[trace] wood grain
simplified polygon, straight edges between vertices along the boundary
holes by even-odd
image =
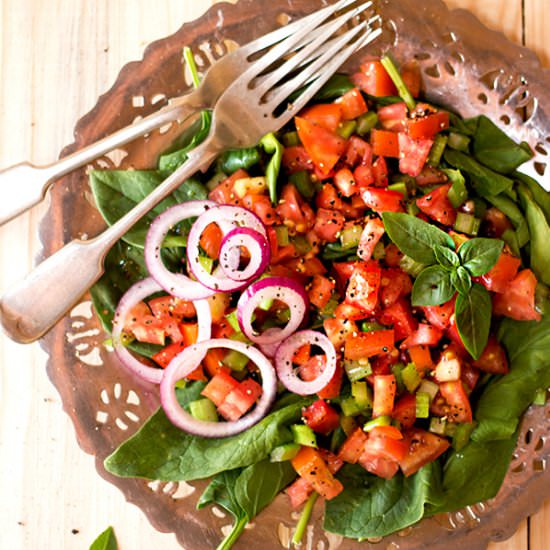
[[[64,145],[70,143],[73,124],[94,105],[96,98],[112,84],[121,67],[128,61],[140,58],[147,43],[175,31],[183,22],[198,17],[213,1],[207,0],[138,0],[1,0],[0,8],[0,168],[24,160],[45,163],[55,158]],[[44,373],[45,355],[37,345],[21,346],[0,337],[0,531],[1,547],[19,550],[50,548],[73,550],[87,548],[96,535],[110,524],[114,525],[122,549],[142,550],[154,548],[176,550],[180,548],[172,535],[155,532],[138,509],[125,503],[121,493],[97,475],[93,459],[78,448],[72,426],[62,409],[60,399]],[[524,31],[527,45],[536,50],[548,66],[550,59],[550,44],[546,35],[548,0],[525,0],[525,30],[522,29],[522,0],[448,0],[449,7],[469,8],[488,26],[502,30],[510,39],[520,42]],[[43,205],[0,229],[0,292],[28,272],[38,251],[37,224],[44,211]],[[491,545],[491,550],[525,550],[530,545],[531,550],[545,550],[550,530],[550,504],[532,519],[530,531],[526,521],[509,541]]]

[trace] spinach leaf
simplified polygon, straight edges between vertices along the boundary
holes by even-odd
[[[383,212],[382,217],[386,231],[391,239],[402,252],[416,261],[423,264],[430,265],[436,263],[436,258],[433,249],[435,245],[440,245],[444,247],[454,248],[454,243],[451,237],[446,233],[432,225],[409,214],[389,212]]]
[[[268,190],[269,190],[270,199],[273,205],[277,206],[278,201],[277,196],[277,181],[281,165],[283,150],[283,146],[277,139],[273,133],[269,133],[260,140],[260,145],[266,153],[272,155],[265,170]]]
[[[122,477],[140,477],[170,481],[200,479],[209,477],[223,471],[248,466],[266,458],[273,448],[293,439],[288,426],[300,418],[302,407],[312,402],[310,398],[303,398],[268,415],[257,424],[244,432],[231,437],[219,439],[209,439],[188,434],[175,427],[167,418],[163,410],[159,409],[141,428],[137,433],[125,442],[105,460],[105,467],[109,472]],[[182,392],[189,391],[187,387]]]
[[[423,269],[415,280],[412,291],[411,301],[413,306],[433,306],[442,304],[450,300],[453,296],[455,291],[451,283],[451,272],[438,265],[428,267]]]
[[[357,247],[343,247],[338,241],[333,243],[327,243],[323,248],[321,254],[322,259],[329,261],[334,261],[341,260],[345,258],[349,261],[353,259],[357,258]]]
[[[528,242],[530,237],[528,225],[526,220],[520,209],[517,205],[515,201],[503,195],[485,197],[489,202],[507,216],[515,227],[518,242],[518,246],[521,248]]]
[[[544,213],[548,223],[550,224],[550,195],[536,180],[525,174],[515,171],[513,176],[528,187],[534,199]]]
[[[479,117],[475,117],[468,119],[464,119],[455,113],[449,112],[450,130],[468,136],[472,136],[476,133]]]
[[[478,120],[477,128],[473,138],[473,153],[477,160],[486,166],[502,174],[507,174],[513,171],[523,163],[532,158],[533,154],[529,147],[523,144],[518,145],[493,123],[490,119],[483,115],[481,115]]]
[[[430,463],[422,468],[415,474],[407,478],[398,474],[388,481],[370,474],[359,466],[345,465],[337,476],[344,485],[344,490],[337,497],[326,502],[324,527],[327,531],[358,539],[384,536],[406,527],[418,521],[423,517],[425,506],[431,503],[435,505],[439,502],[440,492],[437,470],[439,466],[435,463]]]
[[[458,510],[466,506],[485,501],[495,496],[498,492],[509,467],[512,455],[516,443],[517,433],[504,440],[480,443],[471,441],[460,451],[452,451],[443,467],[442,496],[439,502],[435,506],[430,503],[427,508],[427,515]]]
[[[471,437],[476,441],[484,441],[509,438],[516,430],[521,416],[531,403],[537,390],[550,386],[550,316],[544,316],[540,322],[532,321],[528,322],[505,319],[501,323],[498,336],[506,351],[510,362],[510,372],[490,383],[479,399],[475,416],[478,424]]]
[[[457,290],[459,294],[466,296],[469,292],[472,286],[472,282],[470,276],[468,272],[464,266],[459,266],[457,269],[451,272],[451,283],[453,287]]]
[[[258,147],[252,147],[250,148],[236,149],[228,150],[219,157],[218,164],[218,169],[226,174],[230,175],[240,169],[248,170],[253,166],[259,163],[261,159],[261,155]]]
[[[503,241],[492,238],[473,238],[463,243],[459,248],[458,252],[462,265],[468,272],[471,276],[480,276],[488,272],[495,264],[500,256],[504,245]]]
[[[488,339],[491,321],[491,314],[492,308],[491,299],[486,289],[481,285],[475,282],[467,295],[459,294],[456,301],[455,312],[457,328],[462,341],[466,349],[474,359],[478,359],[486,346]]]
[[[199,500],[197,508],[202,508],[207,505],[216,503],[224,508],[235,517],[235,523],[232,530],[218,547],[218,550],[231,548],[249,521],[253,519],[259,512],[274,500],[278,493],[296,477],[296,473],[289,462],[272,463],[267,459],[242,469],[232,470],[218,474],[211,482]]]
[[[530,235],[531,236],[529,253],[530,259],[530,266],[538,280],[546,284],[550,284],[550,255],[548,252],[548,246],[550,242],[550,227],[542,210],[535,201],[529,189],[523,184],[518,184],[518,191],[522,206],[525,212]]]
[[[113,528],[110,526],[96,538],[94,542],[90,546],[89,550],[118,550],[118,546],[116,538],[114,532]]]
[[[340,73],[337,73],[332,76],[329,79],[313,97],[313,101],[325,101],[339,98],[348,91],[355,88],[348,75]]]
[[[473,158],[461,152],[448,148],[444,151],[444,158],[446,162],[455,168],[467,173],[470,177],[474,185],[475,190],[480,196],[485,197],[493,195],[497,195],[511,189],[513,184],[513,180],[494,171],[478,162]]]
[[[445,246],[435,245],[434,248],[434,252],[435,258],[438,264],[445,269],[450,270],[454,269],[460,265],[460,261],[458,256],[455,251]]]

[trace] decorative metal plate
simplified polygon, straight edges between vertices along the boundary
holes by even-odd
[[[398,61],[416,59],[420,65],[428,98],[467,116],[484,113],[500,124],[513,138],[527,141],[537,153],[527,169],[550,188],[550,170],[546,170],[550,135],[548,71],[543,69],[533,53],[508,41],[502,34],[487,29],[473,15],[463,10],[449,11],[440,0],[380,0],[375,8],[383,16],[385,33],[368,53],[373,55],[389,48]],[[86,298],[41,343],[49,355],[48,371],[74,424],[81,447],[96,458],[98,473],[120,488],[128,500],[141,508],[157,530],[175,533],[179,542],[189,550],[213,548],[231,521],[220,509],[195,511],[196,500],[204,483],[166,483],[114,478],[103,470],[102,459],[139,427],[158,406],[157,389],[131,377],[102,345],[106,337]],[[178,32],[147,47],[142,61],[126,64],[111,90],[101,97],[94,109],[77,123],[74,143],[63,151],[65,155],[162,106],[168,99],[190,89],[190,81],[182,76],[181,50],[184,45],[192,47],[201,71],[234,47],[320,7],[322,2],[314,0],[241,0],[235,5],[217,4],[196,21],[184,25]],[[515,457],[499,495],[488,503],[472,506],[460,512],[426,520],[389,538],[360,543],[325,533],[321,527],[322,507],[315,509],[315,521],[307,532],[307,548],[325,549],[380,548],[394,549],[463,547],[472,550],[485,548],[489,540],[501,540],[511,535],[523,518],[536,511],[550,491],[550,472],[545,470],[549,452],[550,405],[531,409],[525,417]],[[50,210],[40,226],[44,258],[71,239],[96,235],[104,224],[94,206],[84,169],[68,176],[54,186]],[[286,497],[280,496],[246,531],[236,547],[253,547],[260,539],[265,549],[287,547],[297,518],[289,512]],[[174,123],[94,162],[95,167],[147,168],[153,166],[158,155],[180,130]]]

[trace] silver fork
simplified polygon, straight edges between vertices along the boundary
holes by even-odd
[[[199,87],[190,93],[170,100],[169,105],[134,123],[47,166],[35,166],[29,163],[22,163],[0,171],[0,226],[43,200],[48,188],[57,180],[68,173],[133,140],[168,123],[178,120],[182,121],[198,111],[213,108],[217,100],[231,82],[238,78],[247,67],[255,62],[249,59],[287,38],[300,30],[304,24],[323,21],[339,10],[351,4],[357,0],[340,0],[340,1],[268,34],[243,46],[214,63],[204,76]],[[312,36],[305,35],[302,42],[309,42],[324,31],[325,25],[313,30]],[[361,10],[367,9],[373,3],[369,1],[361,5]],[[296,43],[294,49],[305,44]]]
[[[271,49],[231,84],[219,99],[214,110],[210,133],[203,143],[189,153],[187,161],[132,210],[98,236],[88,241],[73,240],[36,267],[28,276],[9,290],[0,301],[0,314],[3,328],[13,340],[24,343],[32,342],[47,332],[102,274],[104,257],[112,245],[145,214],[179,185],[199,169],[204,169],[226,148],[253,146],[266,134],[282,127],[301,109],[353,52],[367,44],[380,34],[380,29],[373,30],[364,22],[336,37],[320,56],[313,55],[344,22],[355,16],[355,12],[351,11],[327,25],[326,30],[270,73],[265,74],[265,69],[283,57],[321,22],[313,18],[296,33]],[[309,82],[308,87],[293,102],[280,112],[290,94],[300,89]],[[313,58],[312,62],[304,67],[304,62]],[[291,70],[293,76],[285,81]]]

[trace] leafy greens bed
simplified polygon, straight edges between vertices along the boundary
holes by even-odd
[[[477,213],[493,206],[509,220],[511,226],[501,239],[538,277],[536,310],[543,315],[540,321],[521,321],[508,318],[491,322],[491,296],[475,278],[487,272],[501,253],[502,241],[495,250],[495,239],[472,239],[454,253],[454,242],[448,234],[410,214],[387,212],[381,213],[387,235],[416,266],[412,305],[427,306],[444,304],[458,292],[455,314],[464,346],[473,358],[479,358],[485,347],[491,324],[508,357],[510,371],[506,375],[485,373],[470,398],[474,418],[468,438],[406,478],[400,472],[386,480],[356,464],[346,464],[337,475],[344,491],[326,502],[324,527],[329,531],[358,539],[388,535],[431,515],[451,511],[495,496],[509,467],[522,414],[550,383],[550,319],[546,284],[550,284],[550,198],[535,181],[516,170],[531,156],[528,146],[515,144],[484,116],[463,120],[451,113],[451,125],[430,161],[457,189],[465,188]],[[213,478],[197,504],[199,508],[215,503],[227,510],[235,519],[233,531],[220,546],[228,549],[251,520],[297,477],[290,461],[271,462],[272,450],[293,441],[292,426],[301,421],[303,410],[316,399],[281,392],[271,412],[256,425],[239,434],[221,439],[211,439],[185,433],[171,423],[161,408],[105,461],[105,468],[114,475],[169,481]],[[93,304],[105,329],[110,332],[116,307],[127,289],[148,275],[143,256],[144,237],[154,217],[174,204],[205,199],[217,184],[240,169],[266,177],[270,200],[275,205],[286,175],[280,166],[287,129],[267,137],[255,148],[226,152],[205,175],[188,180],[137,225],[109,252],[104,276],[92,289]],[[112,224],[186,160],[186,153],[207,135],[211,116],[206,112],[159,160],[156,170],[94,171],[89,176],[98,208],[108,224]],[[191,219],[175,226],[163,243],[162,260],[173,271],[181,270]],[[320,256],[324,262],[357,260],[357,247],[337,240],[323,244]],[[337,74],[316,98],[317,103],[333,101],[355,87],[348,77]],[[206,382],[195,381],[177,389],[177,397],[183,408],[200,398]],[[129,348],[145,357],[153,357],[162,346],[133,340],[128,343]],[[372,110],[403,102],[400,96],[367,97]],[[312,200],[320,188],[295,180],[303,199]],[[335,312],[326,310],[311,318],[309,326],[319,329]],[[330,445],[334,451],[346,438],[343,428],[335,429]],[[349,387],[342,392],[349,396]]]

